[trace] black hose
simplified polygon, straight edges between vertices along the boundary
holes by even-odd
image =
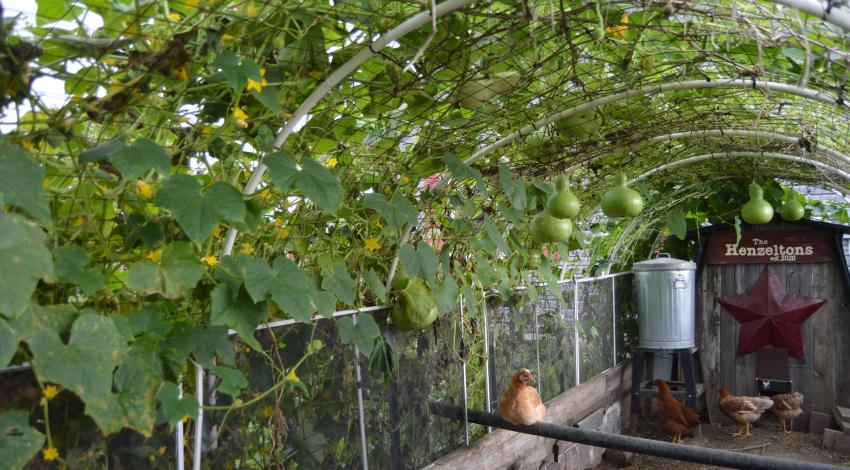
[[[570,427],[541,422],[526,426],[506,422],[498,414],[469,409],[468,414],[468,422],[534,435],[582,444],[626,451],[672,459],[749,470],[801,470],[838,469],[843,468],[827,464],[805,462],[692,446],[688,446],[653,440]],[[463,408],[455,406],[431,402],[430,406],[431,412],[436,415],[463,422]]]

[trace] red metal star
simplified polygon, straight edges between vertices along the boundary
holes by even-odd
[[[782,282],[767,265],[749,293],[739,295],[719,297],[718,301],[741,325],[738,343],[737,356],[742,356],[768,345],[787,348],[790,355],[803,362],[805,361],[801,335],[801,325],[826,302],[825,300],[800,296],[786,292]]]

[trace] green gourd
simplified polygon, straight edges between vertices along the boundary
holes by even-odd
[[[563,118],[556,123],[556,129],[560,134],[577,139],[586,139],[590,137],[599,130],[602,124],[596,112],[596,108]]]
[[[772,220],[774,213],[772,206],[763,197],[763,189],[756,183],[752,183],[749,188],[750,201],[743,206],[741,212],[742,219],[749,224],[766,224]]]
[[[538,243],[561,242],[567,241],[572,233],[573,225],[569,219],[560,219],[553,216],[544,210],[536,215],[531,221],[530,230],[531,236],[534,241]]]
[[[603,195],[601,202],[601,206],[603,211],[608,217],[615,218],[626,216],[634,216],[640,213],[644,204],[643,198],[638,192],[631,189],[626,185],[627,180],[625,176],[622,172],[618,172],[615,176],[615,187]]]
[[[580,211],[581,205],[579,200],[573,192],[569,188],[569,178],[565,175],[559,175],[555,181],[556,193],[549,198],[546,207],[548,212],[553,216],[560,219],[572,219],[577,217]]]
[[[789,196],[787,201],[782,205],[779,212],[782,219],[790,222],[797,221],[803,218],[805,211],[804,207],[798,201],[796,193],[792,191]]]
[[[407,279],[404,275],[405,279],[399,282],[394,282],[394,286],[402,287],[396,293],[396,302],[390,314],[390,318],[395,328],[404,331],[411,331],[423,329],[435,321],[438,316],[438,308],[433,294],[421,277],[415,277]]]

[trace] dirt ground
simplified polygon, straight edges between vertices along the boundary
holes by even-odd
[[[730,450],[738,450],[757,455],[763,454],[761,448],[745,450],[741,449],[764,445],[763,455],[796,460],[831,464],[850,468],[850,455],[828,451],[822,448],[822,435],[797,432],[784,434],[778,421],[772,419],[757,423],[758,427],[751,426],[751,437],[745,439],[729,436],[730,433],[737,431],[737,426],[725,425],[721,428],[708,424],[701,425],[702,437],[685,436],[685,445]],[[609,470],[624,468],[644,470],[671,470],[671,463],[677,470],[697,470],[722,468],[708,465],[677,461],[656,457],[636,454],[628,467],[618,467],[605,461],[596,469]],[[637,432],[628,434],[638,437],[659,440],[669,440],[669,435],[656,423],[651,423],[645,432]],[[805,469],[805,465],[802,461],[800,469]]]

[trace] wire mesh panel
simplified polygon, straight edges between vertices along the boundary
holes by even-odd
[[[630,273],[625,275],[616,277],[614,288],[616,328],[616,340],[617,362],[630,358],[630,352],[637,342],[638,336],[637,307],[634,288],[634,275]]]
[[[578,328],[580,344],[580,373],[583,381],[593,377],[614,365],[613,336],[613,312],[612,285],[610,279],[601,279],[585,282],[580,282],[577,287],[578,297]]]
[[[237,367],[246,373],[249,393],[241,396],[258,396],[284,378],[271,366],[266,354],[275,366],[287,370],[306,354],[306,358],[294,374],[289,374],[285,385],[250,406],[229,412],[221,411],[207,412],[206,419],[215,425],[218,431],[217,447],[204,455],[204,463],[211,468],[273,468],[284,461],[293,461],[301,468],[361,468],[359,426],[352,345],[340,344],[334,321],[322,320],[312,324],[298,324],[262,331],[256,335],[264,348],[263,352],[243,350],[237,357]],[[229,404],[233,402],[226,394],[218,393],[217,404]]]
[[[574,385],[574,368],[573,313],[568,309],[572,304],[572,294],[565,292],[563,304],[553,295],[542,291],[533,303],[524,293],[506,301],[500,299],[488,303],[491,374],[491,407],[496,408],[500,392],[508,385],[513,373],[519,368],[527,368],[534,373],[542,398],[547,400],[567,390]]]
[[[393,339],[398,357],[396,380],[391,384],[380,374],[371,373],[364,376],[364,399],[370,468],[382,469],[387,468],[397,469],[418,468],[464,445],[464,423],[433,416],[428,411],[428,403],[432,401],[450,405],[463,406],[462,349],[460,328],[457,315],[446,315],[430,328],[413,333],[397,333]],[[361,367],[367,368],[366,360],[361,358]]]

